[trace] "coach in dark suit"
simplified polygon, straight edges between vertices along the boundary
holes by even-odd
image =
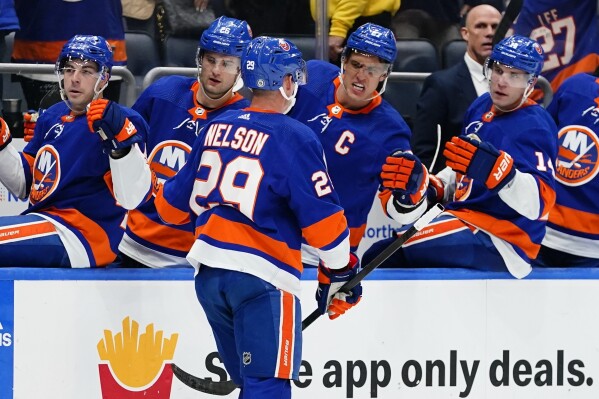
[[[501,18],[500,12],[494,7],[484,4],[472,8],[466,16],[464,25],[461,29],[461,35],[467,43],[467,50],[462,61],[450,68],[438,71],[430,75],[424,82],[419,100],[413,126],[412,143],[412,150],[433,173],[437,173],[445,167],[445,160],[440,149],[438,153],[434,165],[430,168],[438,148],[442,149],[445,143],[453,136],[460,134],[464,114],[474,99],[488,90],[488,83],[482,74],[483,64],[492,51],[492,38]],[[438,124],[441,129],[441,137],[438,145]]]

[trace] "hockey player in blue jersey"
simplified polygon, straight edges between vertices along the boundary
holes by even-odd
[[[552,89],[555,93],[565,79],[579,73],[593,73],[599,66],[599,35],[598,4],[597,0],[580,0],[574,1],[552,0],[525,0],[516,21],[508,32],[508,35],[515,34],[527,36],[539,42],[544,51],[544,63],[542,74],[551,84]]]
[[[361,286],[357,286],[348,297],[344,294],[333,295],[337,287],[357,274],[357,258],[349,256],[349,233],[343,212],[326,170],[321,144],[309,128],[284,114],[293,103],[297,88],[305,79],[305,64],[295,45],[284,39],[261,37],[252,40],[242,58],[242,76],[245,83],[253,92],[251,106],[245,109],[228,111],[204,126],[193,147],[189,160],[179,173],[159,187],[155,202],[159,214],[167,223],[192,223],[195,227],[196,240],[186,258],[198,270],[195,279],[196,293],[215,335],[218,350],[231,377],[243,389],[239,397],[283,399],[291,397],[290,379],[298,379],[302,344],[300,294],[300,277],[303,270],[300,251],[302,236],[317,249],[321,260],[317,296],[320,311],[335,318],[357,303],[361,296]]]
[[[556,165],[556,203],[549,215],[547,230],[539,255],[534,264],[540,266],[566,266],[599,267],[599,206],[597,200],[599,193],[599,179],[596,175],[599,171],[599,77],[583,73],[571,77],[564,82],[555,94],[548,110],[558,125],[558,155]]]
[[[64,45],[56,63],[55,69],[63,101],[50,107],[38,120],[33,138],[20,154],[11,144],[11,137],[6,123],[0,119],[0,181],[19,198],[29,198],[29,207],[22,215],[0,218],[0,266],[63,267],[88,267],[103,266],[115,260],[118,244],[122,236],[120,225],[127,209],[134,209],[150,195],[151,175],[143,150],[143,145],[147,132],[147,125],[139,114],[114,102],[103,99],[102,94],[108,83],[113,62],[112,50],[107,41],[99,36],[76,35]]]
[[[490,92],[482,95],[471,105],[465,116],[464,129],[459,136],[455,136],[445,146],[446,168],[430,179],[428,190],[430,202],[444,202],[447,211],[418,235],[409,241],[386,262],[387,267],[460,267],[494,271],[508,271],[516,278],[525,277],[531,270],[530,262],[537,256],[545,232],[546,218],[555,201],[554,180],[554,163],[557,153],[556,136],[557,128],[547,111],[528,98],[543,66],[543,53],[539,43],[522,36],[513,36],[498,42],[485,64],[485,76],[489,79]],[[412,155],[399,152],[386,160],[381,176],[383,182],[381,190],[390,192],[387,209],[393,208],[406,215],[419,216],[418,201],[427,202],[422,189],[427,173],[418,159]],[[374,244],[363,257],[366,263],[391,242],[392,238]]]
[[[215,20],[201,35],[196,56],[198,75],[194,78],[171,76],[160,79],[145,90],[133,106],[148,122],[150,129],[146,145],[149,156],[148,160],[159,181],[162,182],[177,173],[187,160],[193,144],[201,127],[205,125],[228,109],[238,109],[249,106],[249,102],[235,91],[244,86],[240,74],[240,59],[243,50],[251,40],[251,30],[246,22],[224,16]],[[122,267],[148,267],[159,268],[173,266],[190,266],[185,258],[194,241],[193,226],[189,224],[176,226],[164,224],[158,215],[152,199],[136,209],[128,212],[126,230],[119,248]]]
[[[390,30],[368,22],[361,26],[349,37],[341,58],[341,69],[329,63],[317,60],[308,61],[307,66],[309,79],[307,84],[299,88],[296,103],[288,115],[306,124],[316,133],[324,148],[329,173],[337,191],[350,228],[350,240],[352,251],[356,251],[365,231],[368,214],[376,197],[381,166],[392,150],[410,151],[410,131],[406,123],[395,109],[381,97],[397,54],[395,37]],[[308,247],[304,247],[303,260],[306,265],[318,266],[318,256]]]

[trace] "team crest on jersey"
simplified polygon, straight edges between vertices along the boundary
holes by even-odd
[[[33,165],[32,174],[33,176],[30,195],[30,203],[35,204],[43,200],[52,194],[58,185],[60,180],[60,159],[58,151],[51,145],[44,145],[38,152]]]
[[[462,201],[466,200],[469,196],[471,191],[472,183],[472,179],[460,173],[456,172],[456,180],[455,201]]]
[[[483,125],[483,121],[472,121],[465,129],[465,134],[467,135],[471,134],[475,134],[479,132]],[[483,117],[486,118],[487,114]]]
[[[192,148],[184,142],[175,140],[170,140],[162,142],[154,148],[148,159],[152,171],[156,174],[156,178],[158,182],[163,183],[169,178],[175,175],[183,166],[187,161]]]
[[[597,174],[599,170],[599,141],[595,132],[586,126],[574,125],[570,125],[561,129],[558,134],[558,139],[559,147],[557,160],[556,179],[561,183],[568,186],[577,186],[582,185],[593,179]]]

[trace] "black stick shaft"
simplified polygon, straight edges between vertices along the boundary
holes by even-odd
[[[444,210],[443,205],[437,204],[427,211],[422,217],[400,236],[388,246],[357,274],[340,288],[339,291],[347,293],[362,281],[362,280],[391,256],[419,231],[428,224]],[[302,330],[305,329],[321,316],[319,309],[316,309],[302,321]]]
[[[504,38],[508,30],[515,20],[519,14],[523,4],[523,0],[511,0],[507,7],[501,20],[495,32],[492,42],[493,46],[496,44]]]

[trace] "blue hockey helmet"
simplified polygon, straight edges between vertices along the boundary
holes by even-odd
[[[542,48],[536,41],[524,36],[518,35],[514,35],[500,41],[495,46],[489,58],[490,61],[495,61],[500,63],[523,71],[536,77],[541,73],[544,61],[544,53]]]
[[[94,61],[98,66],[99,72],[105,72],[110,73],[114,63],[113,58],[113,52],[110,44],[102,36],[88,35],[76,35],[65,43],[62,49],[55,65],[55,71],[58,72],[62,69],[67,61],[72,60]]]
[[[252,40],[246,49],[243,55],[241,73],[245,85],[249,88],[268,90],[277,90],[282,86],[283,78],[288,75],[292,76],[293,81],[300,85],[304,84],[306,80],[306,65],[301,53],[296,46],[296,45],[285,39],[262,36]]]
[[[198,47],[198,56],[200,51],[209,51],[239,57],[241,57],[245,48],[250,42],[252,38],[252,33],[250,28],[246,21],[222,16],[212,22],[208,28],[202,33]]]
[[[395,36],[391,30],[372,23],[366,23],[355,30],[349,37],[345,48],[343,52],[342,56],[347,57],[350,50],[354,50],[359,52],[376,56],[389,64],[393,64],[397,54],[397,50]]]

